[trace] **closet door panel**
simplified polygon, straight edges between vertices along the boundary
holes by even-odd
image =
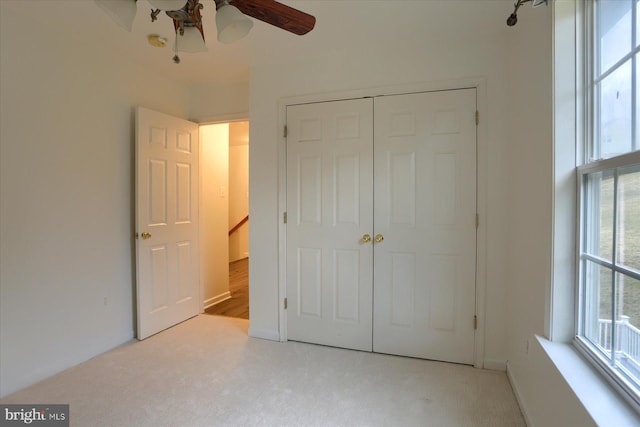
[[[370,98],[291,106],[287,107],[287,251],[287,338],[293,340],[368,351],[372,351],[372,320],[373,246],[371,242],[365,242],[362,237],[373,232],[373,102]]]
[[[458,90],[379,97],[375,99],[375,168],[375,235],[383,238],[375,244],[374,289],[374,351],[378,352],[473,364],[474,336],[476,249],[476,160],[475,89]]]

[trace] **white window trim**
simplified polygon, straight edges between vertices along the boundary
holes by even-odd
[[[553,2],[554,25],[553,38],[553,68],[554,88],[553,127],[554,139],[553,156],[552,235],[551,286],[547,309],[548,314],[545,326],[545,335],[554,342],[570,343],[574,336],[576,328],[577,290],[575,286],[577,274],[576,268],[577,264],[576,235],[578,226],[575,215],[577,203],[576,169],[579,145],[575,142],[583,139],[582,130],[586,115],[583,109],[584,103],[582,99],[584,81],[578,65],[582,63],[585,50],[581,43],[584,20],[580,19],[584,9],[582,0],[570,2]]]
[[[594,80],[594,27],[593,23],[595,0],[577,3],[578,18],[576,24],[576,152],[576,195],[577,201],[574,212],[575,238],[576,245],[574,266],[577,272],[574,279],[575,287],[575,332],[573,343],[577,349],[607,381],[624,400],[636,411],[640,414],[640,387],[633,384],[610,367],[609,363],[584,335],[582,322],[583,310],[583,282],[580,271],[583,234],[581,228],[584,213],[582,204],[584,176],[590,173],[611,169],[640,162],[640,150],[607,159],[589,162],[590,153],[594,153],[594,127],[591,122],[595,115],[595,99],[592,88]],[[612,68],[637,53],[637,46],[632,52],[616,63]]]

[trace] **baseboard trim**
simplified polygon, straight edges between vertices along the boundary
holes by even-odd
[[[262,339],[274,341],[280,341],[278,332],[272,330],[260,329],[249,327],[248,332],[249,337]]]
[[[230,291],[227,291],[223,293],[211,298],[204,300],[204,308],[205,310],[213,306],[229,299],[231,299],[231,295]]]
[[[506,363],[506,374],[517,401],[526,424],[529,427],[534,427],[534,425],[530,418],[528,414],[527,408],[522,397],[520,389],[517,382],[514,377],[508,361]]]
[[[489,359],[485,359],[483,363],[483,365],[484,369],[505,372],[507,368],[507,366],[506,361],[502,360]]]

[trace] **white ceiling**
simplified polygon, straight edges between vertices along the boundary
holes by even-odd
[[[81,47],[88,49],[98,49],[106,55],[113,55],[115,60],[136,62],[170,78],[192,85],[196,85],[227,81],[248,80],[250,67],[278,62],[303,61],[307,58],[317,58],[341,52],[347,54],[355,49],[382,46],[389,50],[407,44],[442,42],[453,36],[470,37],[491,34],[503,34],[507,38],[510,31],[517,31],[517,26],[509,29],[504,22],[513,9],[513,0],[282,0],[281,2],[314,15],[317,20],[315,29],[305,36],[297,36],[256,20],[252,32],[244,39],[228,46],[216,41],[215,17],[215,5],[213,0],[200,0],[204,5],[202,12],[208,53],[181,54],[182,62],[178,65],[172,63],[173,24],[163,13],[155,23],[150,22],[149,13],[151,8],[146,0],[138,0],[138,10],[131,34],[118,26],[90,0],[1,0],[3,12],[32,23],[49,32],[53,41],[58,31],[72,32],[82,38]],[[169,38],[170,42],[166,48],[154,48],[147,43],[146,35],[155,33]],[[519,14],[520,19],[526,19],[526,14],[536,12],[524,7]]]

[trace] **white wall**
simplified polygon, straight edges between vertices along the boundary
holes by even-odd
[[[190,91],[190,116],[191,120],[201,123],[213,121],[218,122],[228,120],[247,119],[249,110],[249,83],[247,78],[243,80],[221,83],[213,83],[209,85],[193,87]]]
[[[133,337],[134,303],[133,233],[134,107],[140,105],[181,117],[188,117],[190,105],[187,88],[158,77],[125,61],[115,61],[113,56],[99,49],[87,49],[82,38],[34,23],[24,30],[30,8],[3,0],[0,4],[0,117],[0,196],[0,395],[7,394],[114,347]]]
[[[304,57],[292,56],[287,63],[252,67],[250,81],[250,126],[251,130],[250,161],[251,224],[250,249],[252,257],[250,267],[251,335],[278,339],[279,318],[278,289],[278,146],[281,136],[277,106],[279,101],[285,97],[424,82],[434,82],[477,77],[486,78],[486,105],[481,105],[481,120],[486,121],[488,150],[486,186],[488,210],[482,213],[482,224],[489,230],[486,245],[486,317],[485,360],[489,366],[503,367],[507,358],[506,327],[508,322],[505,296],[509,285],[506,278],[507,240],[506,230],[508,201],[507,193],[509,141],[507,137],[509,108],[514,108],[509,103],[507,66],[509,44],[503,17],[497,15],[494,29],[483,32],[460,26],[456,21],[461,6],[473,8],[476,2],[408,2],[403,5],[403,16],[396,16],[395,5],[376,2],[375,8],[388,7],[389,25],[382,30],[375,21],[345,35],[341,26],[332,27],[337,42],[330,47],[309,45]],[[359,10],[341,9],[341,20],[358,19]],[[430,20],[420,24],[414,20]],[[436,26],[438,33],[429,33]],[[482,12],[470,10],[470,14]]]
[[[206,308],[230,297],[229,288],[229,252],[227,243],[228,237],[229,207],[229,124],[214,124],[200,127],[200,141],[201,181],[200,204],[201,225],[200,232],[201,279],[203,291],[204,307]]]
[[[510,250],[506,265],[508,273],[509,341],[509,363],[514,367],[525,354],[527,341],[534,333],[545,334],[546,300],[550,286],[551,270],[552,157],[552,62],[551,39],[552,30],[551,7],[539,8],[533,13],[521,14],[517,26],[513,27],[509,40],[509,91],[511,108],[508,115],[509,129],[509,165],[508,246]]]
[[[240,122],[234,122],[229,124],[229,222],[229,230],[237,224],[248,215],[249,197],[249,173],[248,169],[249,163],[249,123],[245,121]],[[249,252],[249,222],[248,221],[229,237],[229,261],[231,262],[248,257]]]

